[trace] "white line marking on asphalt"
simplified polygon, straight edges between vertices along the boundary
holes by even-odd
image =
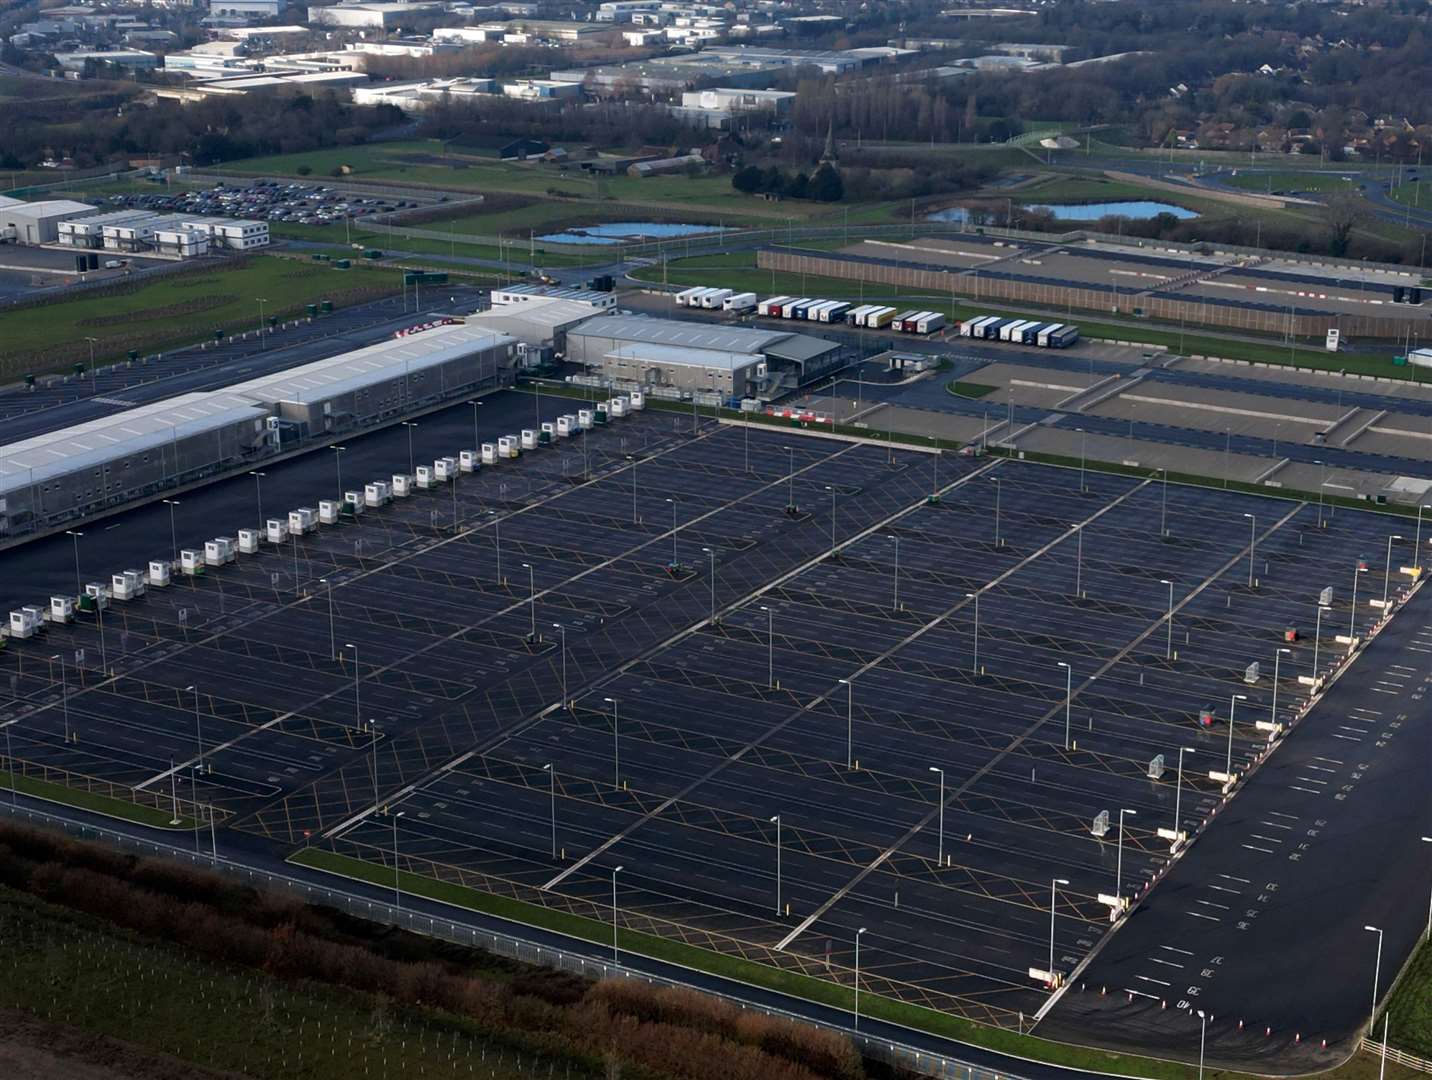
[[[1315,756],[1313,760],[1319,760],[1328,762],[1337,765],[1342,765],[1346,763],[1338,759],[1333,759],[1321,756]]]
[[[1321,795],[1322,792],[1312,789],[1301,787],[1297,785],[1290,785],[1291,789],[1296,790],[1315,795]]]
[[[1299,816],[1283,812],[1275,811],[1268,811],[1269,815],[1272,816],[1280,817],[1295,821],[1300,820]]]
[[[1269,854],[1274,854],[1273,850],[1246,844],[1240,844],[1243,848]]]
[[[1219,873],[1219,876],[1229,880],[1237,881],[1243,884],[1251,884],[1251,879],[1245,879],[1231,875]]]
[[[1334,732],[1335,733],[1329,733],[1332,737],[1359,743],[1363,740],[1344,735],[1340,735]]]
[[[1210,883],[1207,887],[1213,889],[1235,895],[1240,895],[1242,891]]]
[[[1182,970],[1184,965],[1165,960],[1155,957],[1150,957],[1149,961],[1157,963]]]
[[[1166,987],[1171,985],[1171,983],[1167,981],[1158,979],[1142,975],[1140,975],[1135,978]]]
[[[1209,921],[1222,922],[1219,918],[1190,910],[1185,912],[1186,914]]]

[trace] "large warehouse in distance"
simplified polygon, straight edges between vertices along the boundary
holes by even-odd
[[[685,392],[716,392],[726,399],[753,396],[772,397],[807,383],[840,366],[843,354],[840,344],[788,331],[755,329],[631,315],[614,315],[592,318],[566,331],[566,358],[619,384],[672,387]]]

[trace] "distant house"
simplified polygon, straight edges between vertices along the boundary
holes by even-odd
[[[503,160],[525,160],[531,157],[541,157],[550,151],[549,144],[541,140],[526,138],[518,138],[498,148],[498,157]]]

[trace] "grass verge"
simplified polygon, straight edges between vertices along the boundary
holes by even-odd
[[[997,391],[1000,388],[990,385],[956,380],[947,384],[946,388],[948,392],[954,395],[969,398],[981,398]]]
[[[1424,940],[1407,965],[1385,1010],[1385,1014],[1391,1020],[1388,1027],[1389,1043],[1409,1053],[1432,1060],[1432,939]],[[1382,1017],[1373,1027],[1380,1034]]]
[[[120,799],[0,770],[0,798],[4,798],[13,788],[18,793],[84,810],[149,826],[182,831],[195,829],[196,824],[192,819],[180,818],[178,825],[172,824],[171,813]]]

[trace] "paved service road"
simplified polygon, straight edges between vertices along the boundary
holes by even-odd
[[[1424,696],[1432,685],[1432,598],[1424,590],[1413,597],[1335,683],[1286,744],[1277,748],[1083,973],[1037,1029],[1048,1038],[1072,1038],[1196,1059],[1200,1030],[1196,1009],[1211,1012],[1208,1058],[1269,1071],[1305,1072],[1329,1066],[1345,1056],[1371,1009],[1379,936],[1362,928],[1368,924],[1385,930],[1379,996],[1383,994],[1426,925],[1432,876],[1426,835],[1432,819],[1432,791],[1427,782],[1432,743]]]

